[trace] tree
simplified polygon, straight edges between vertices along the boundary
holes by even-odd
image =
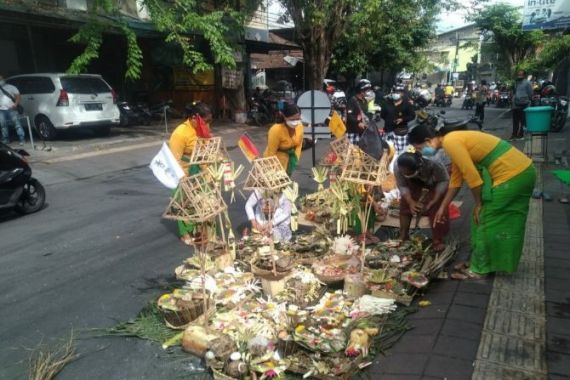
[[[294,24],[298,39],[304,51],[305,71],[306,80],[311,89],[320,89],[330,64],[333,49],[335,43],[342,33],[344,33],[350,20],[349,13],[358,0],[280,0]]]
[[[261,0],[227,1],[220,0],[212,2],[192,0],[178,0],[174,1],[158,0],[143,0],[140,4],[148,9],[151,22],[157,30],[163,34],[165,43],[175,46],[181,51],[182,62],[196,72],[210,69],[214,63],[231,68],[235,68],[234,49],[228,38],[230,30],[235,36],[235,30],[239,30],[262,2]],[[112,31],[122,34],[127,41],[127,69],[125,73],[125,79],[138,79],[141,74],[143,56],[137,41],[137,34],[129,25],[126,18],[120,12],[120,0],[93,0],[88,9],[90,20],[70,40],[86,46],[84,50],[71,64],[67,72],[74,73],[83,72],[93,60],[97,60],[105,32]],[[202,40],[206,42],[212,56],[212,60],[198,47]]]
[[[507,4],[496,4],[483,9],[480,13],[472,17],[472,19],[480,29],[486,41],[490,41],[495,45],[493,49],[499,57],[506,65],[505,69],[509,75],[512,74],[512,70],[526,60],[533,58],[537,50],[544,40],[544,35],[542,31],[522,31],[522,17],[519,7],[512,6]]]

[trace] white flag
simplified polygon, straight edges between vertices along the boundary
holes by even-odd
[[[150,167],[152,170],[155,177],[165,186],[170,189],[174,189],[177,187],[180,180],[184,176],[184,172],[180,166],[166,143],[164,142],[160,150],[150,163]]]

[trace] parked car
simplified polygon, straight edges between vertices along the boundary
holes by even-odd
[[[46,140],[53,140],[57,135],[57,131],[72,128],[96,128],[101,135],[108,135],[112,126],[120,124],[120,114],[117,104],[117,96],[111,87],[100,75],[88,74],[73,75],[58,73],[47,73],[45,74],[33,74],[19,75],[8,78],[6,82],[17,87],[21,95],[21,104],[24,108],[24,112],[30,119],[40,137]]]

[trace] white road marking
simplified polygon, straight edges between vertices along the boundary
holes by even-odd
[[[107,149],[99,151],[87,152],[74,155],[60,157],[48,160],[39,161],[36,163],[42,163],[51,164],[56,163],[76,160],[106,155],[118,153],[161,145],[163,141],[154,141],[150,142],[138,144],[120,147]]]

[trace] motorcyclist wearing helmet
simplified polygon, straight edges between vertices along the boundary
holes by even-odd
[[[372,87],[371,84],[361,81],[356,87],[356,94],[348,101],[347,108],[347,136],[350,142],[354,144],[358,142],[368,123],[368,118],[366,114],[368,107],[367,93],[371,92]]]
[[[394,86],[392,93],[389,95],[389,99],[381,112],[381,117],[385,120],[384,130],[387,136],[387,141],[392,141],[395,147],[397,156],[404,151],[407,145],[408,123],[415,119],[415,112],[412,105],[404,96],[404,86]]]

